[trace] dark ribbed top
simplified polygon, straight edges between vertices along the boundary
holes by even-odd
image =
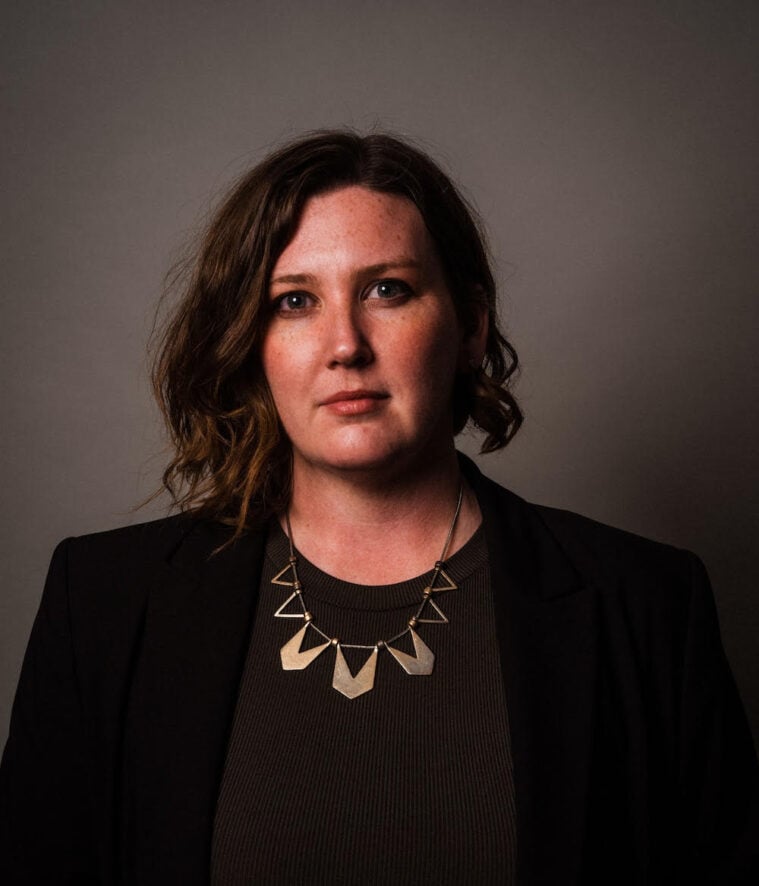
[[[212,856],[213,884],[311,884],[338,883],[389,884],[512,883],[516,850],[516,825],[507,710],[498,650],[483,528],[445,564],[458,589],[434,596],[450,623],[418,625],[417,633],[437,656],[431,676],[408,675],[385,649],[379,652],[374,690],[351,700],[331,688],[336,651],[330,646],[303,671],[283,671],[278,650],[304,625],[301,619],[272,618],[291,591],[270,581],[288,563],[288,540],[276,522],[270,527],[256,617],[238,700],[216,814]],[[432,572],[403,583],[376,587],[339,582],[298,555],[298,568],[307,605],[320,629],[344,642],[369,644],[398,635],[419,604]],[[355,675],[368,652],[345,650],[345,657]],[[407,637],[393,645],[411,653],[413,648]]]

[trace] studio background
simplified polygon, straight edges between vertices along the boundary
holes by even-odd
[[[228,183],[276,144],[307,129],[345,125],[388,128],[416,139],[460,181],[487,222],[502,292],[502,316],[524,366],[518,393],[526,413],[526,425],[507,451],[477,459],[486,473],[531,500],[562,507],[699,553],[712,577],[726,647],[754,729],[759,737],[759,470],[758,184],[759,6],[750,0],[626,2],[389,2],[278,0],[235,2],[30,2],[4,5],[3,273],[1,338],[3,506],[0,523],[0,742],[4,742],[16,681],[52,549],[61,538],[162,516],[166,503],[130,510],[156,488],[163,464],[161,428],[148,391],[145,347],[165,273]],[[473,454],[476,440],[464,437],[461,447]]]

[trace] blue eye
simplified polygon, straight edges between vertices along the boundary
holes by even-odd
[[[275,309],[280,312],[296,312],[310,307],[311,297],[307,293],[295,291],[283,295],[275,300]]]
[[[376,293],[377,298],[385,300],[389,300],[403,297],[411,295],[412,291],[409,285],[400,280],[394,279],[385,279],[372,284],[367,291],[367,296],[371,297],[372,293]]]

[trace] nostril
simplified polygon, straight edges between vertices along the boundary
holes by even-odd
[[[351,327],[350,331],[347,331],[334,342],[331,356],[330,363],[336,365],[351,366],[364,365],[370,362],[373,358],[371,347],[366,339],[355,327]]]
[[[353,349],[336,352],[332,360],[330,361],[332,366],[339,366],[358,367],[367,365],[372,361],[373,357],[371,350],[367,347]]]

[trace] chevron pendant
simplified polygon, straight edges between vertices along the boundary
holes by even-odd
[[[373,689],[378,655],[378,650],[375,646],[367,660],[355,676],[352,675],[339,644],[336,648],[336,658],[332,684],[333,688],[340,692],[349,699],[355,698]]]
[[[315,646],[304,651],[299,650],[311,622],[307,622],[280,650],[282,667],[285,670],[303,670],[332,642],[327,641],[320,645]]]
[[[413,642],[416,655],[412,656],[388,645],[385,647],[409,675],[428,675],[432,673],[435,659],[434,654],[413,629],[409,627]]]

